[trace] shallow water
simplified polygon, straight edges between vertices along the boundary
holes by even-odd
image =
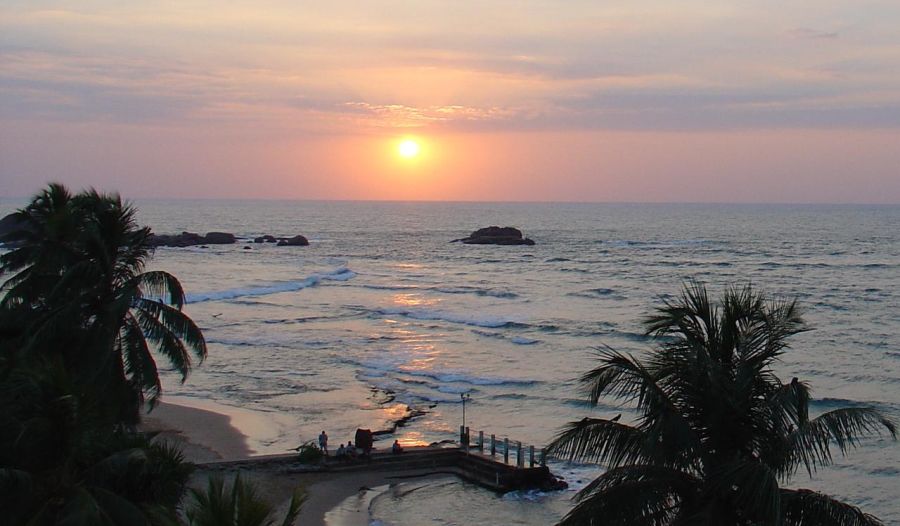
[[[140,218],[160,233],[230,231],[240,236],[305,234],[312,242],[308,248],[251,244],[158,250],[153,266],[175,272],[188,290],[188,312],[205,330],[211,356],[182,386],[172,373],[165,376],[166,393],[206,399],[271,415],[270,427],[250,442],[258,452],[281,452],[327,429],[333,445],[351,438],[355,428],[388,429],[400,418],[414,416],[383,441],[429,442],[454,438],[462,419],[461,392],[470,394],[465,421],[471,428],[541,446],[565,423],[587,415],[574,379],[593,365],[592,348],[603,344],[638,354],[647,349],[639,322],[663,296],[677,294],[683,279],[694,278],[707,282],[716,295],[726,284],[750,281],[772,293],[799,297],[814,331],[797,336],[778,373],[812,382],[817,412],[849,404],[872,404],[898,418],[900,405],[900,206],[662,205],[434,203],[355,203],[236,201],[139,201]],[[892,522],[900,522],[900,446],[877,438],[811,481],[799,476],[793,486],[826,490]],[[454,496],[490,499],[494,497],[458,482],[417,490],[434,498],[436,511],[427,523],[401,498],[384,499],[375,506],[376,518],[393,525],[470,523],[466,510],[453,508]],[[538,243],[531,247],[467,246],[448,242],[491,224],[519,226]],[[563,513],[572,492],[547,496],[535,507],[551,514],[521,513],[521,524],[547,524]],[[578,486],[597,472],[591,467],[553,465]],[[623,411],[613,404],[596,408],[595,415],[611,415]],[[502,507],[504,519],[519,520],[517,513]],[[509,498],[528,509],[530,500]]]

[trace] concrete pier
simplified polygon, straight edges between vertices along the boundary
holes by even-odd
[[[500,493],[516,490],[538,489],[547,490],[562,489],[566,484],[553,476],[546,466],[524,467],[501,462],[473,448],[427,446],[405,448],[401,454],[394,454],[389,451],[374,451],[370,456],[346,460],[330,457],[323,463],[313,465],[299,464],[296,454],[260,456],[238,461],[203,463],[203,469],[275,469],[287,472],[400,471],[430,469],[456,475],[463,479]]]

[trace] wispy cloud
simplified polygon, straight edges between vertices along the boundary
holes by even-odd
[[[900,107],[900,78],[885,73],[900,70],[900,45],[891,39],[900,14],[887,3],[878,7],[880,15],[862,13],[840,3],[803,1],[785,7],[780,15],[792,28],[773,31],[769,11],[736,2],[709,3],[691,0],[678,11],[662,0],[639,0],[632,5],[610,6],[578,0],[565,6],[543,2],[491,2],[477,8],[424,0],[411,10],[406,3],[295,3],[270,0],[259,6],[236,4],[151,7],[93,0],[78,8],[49,1],[34,9],[29,2],[12,1],[0,10],[0,31],[4,36],[0,53],[0,113],[17,118],[184,123],[213,121],[272,125],[281,118],[308,129],[345,127],[347,131],[412,127],[450,129],[618,128],[639,129],[823,126],[893,125],[894,108]],[[828,45],[789,45],[796,39],[829,41]]]
[[[807,39],[835,39],[839,38],[839,33],[832,31],[825,31],[803,27],[799,27],[788,30],[789,35],[796,38]]]

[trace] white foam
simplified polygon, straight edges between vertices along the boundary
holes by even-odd
[[[276,283],[217,291],[191,294],[186,294],[186,303],[197,303],[209,301],[219,301],[251,296],[259,296],[300,290],[317,285],[323,280],[334,281],[348,281],[357,275],[347,268],[343,267],[326,273],[314,274],[302,280]]]
[[[462,314],[430,309],[405,309],[390,308],[377,310],[380,314],[387,315],[402,316],[419,320],[423,320],[444,321],[448,322],[488,328],[500,328],[516,322],[515,320],[503,317],[489,317],[485,316],[481,317],[470,314]]]
[[[442,384],[432,388],[445,393],[452,393],[456,394],[471,390],[460,386],[449,386],[443,384],[454,383],[482,386],[511,385],[529,385],[538,383],[538,380],[483,376],[477,376],[463,371],[445,370],[439,372],[432,370],[410,369],[405,368],[403,364],[397,362],[379,361],[356,361],[348,358],[347,363],[352,363],[366,370],[361,376],[376,377],[382,377],[389,373],[418,377],[430,378]]]

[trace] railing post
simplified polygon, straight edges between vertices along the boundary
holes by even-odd
[[[522,443],[519,441],[517,441],[517,467],[524,467],[524,459],[523,454]]]
[[[492,457],[495,456],[496,452],[496,438],[494,434],[491,434],[491,438],[490,453]]]
[[[483,453],[484,445],[484,432],[479,430],[478,447],[479,453]]]
[[[546,466],[546,453],[545,449],[542,448],[540,451],[540,464],[542,467]]]
[[[460,444],[460,448],[463,449],[464,448],[465,440],[465,427],[461,425],[460,428],[460,435],[459,433],[460,441],[459,439]]]
[[[529,451],[530,467],[534,469],[535,463],[535,449],[533,445],[529,445]]]
[[[470,429],[467,425],[467,427],[465,427],[465,438],[466,450],[468,450],[470,445]]]
[[[509,440],[507,436],[505,439],[504,437],[504,463],[507,464],[509,463]]]

